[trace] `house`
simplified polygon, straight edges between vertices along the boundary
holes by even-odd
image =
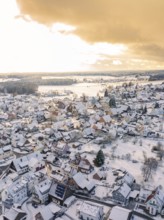
[[[123,208],[118,206],[114,206],[116,207],[113,207],[110,213],[109,218],[108,220],[130,220],[132,215],[132,211],[128,209]]]
[[[35,220],[52,220],[56,219],[57,216],[60,215],[61,211],[61,207],[60,207],[57,205],[53,203],[48,204],[47,206],[43,206],[42,209],[41,209],[35,214],[34,219]]]
[[[44,111],[38,111],[36,116],[37,118],[38,123],[44,122],[45,120],[45,118]]]
[[[27,215],[26,212],[25,212],[20,209],[14,208],[12,207],[10,210],[3,215],[3,220],[26,220]]]
[[[10,166],[10,168],[14,170],[20,175],[29,171],[28,160],[26,156],[23,156],[23,157],[15,159],[16,160],[13,160]]]
[[[142,203],[145,203],[148,197],[152,192],[154,189],[153,187],[149,186],[144,186],[146,187],[142,187],[140,190],[138,197],[138,201]]]
[[[133,176],[128,172],[124,172],[125,174],[119,178],[118,176],[119,181],[118,179],[118,181],[120,184],[125,183],[130,187],[135,183],[135,180]]]
[[[51,178],[56,182],[67,183],[68,178],[67,175],[65,175],[64,171],[63,173],[61,168],[61,170],[59,169],[55,169],[57,170],[52,170],[51,174],[50,175]]]
[[[101,117],[99,121],[100,123],[109,124],[111,122],[111,118],[110,115],[105,115]]]
[[[13,204],[17,203],[18,204],[22,204],[24,200],[28,198],[28,187],[27,182],[19,180],[15,182],[6,188],[2,193],[2,199],[4,207],[9,208],[11,208]]]
[[[29,169],[34,172],[36,172],[40,170],[45,168],[45,163],[42,159],[41,161],[40,158],[33,157],[29,159]]]
[[[94,168],[87,159],[83,158],[82,157],[78,165],[78,172],[84,173],[87,174],[91,173],[94,169]]]
[[[2,200],[2,194],[5,189],[10,185],[11,185],[13,181],[12,180],[9,176],[4,177],[6,178],[0,179],[0,200]]]
[[[54,134],[56,141],[58,141],[63,139],[63,136],[61,132],[59,131],[55,132]]]
[[[90,127],[86,128],[83,130],[83,137],[86,138],[92,138],[90,139],[94,138],[94,129],[93,129]]]
[[[131,191],[131,188],[125,183],[121,184],[123,185],[115,185],[115,186],[112,192],[112,196],[113,200],[120,204],[126,205],[128,203],[129,199],[129,195]]]
[[[44,176],[37,185],[34,186],[33,199],[33,201],[37,202],[35,203],[39,203],[43,204],[46,203],[49,199],[49,193],[51,186],[51,181],[47,178]]]
[[[29,171],[30,169],[34,171],[37,171],[45,167],[43,160],[42,162],[43,158],[42,154],[38,152],[36,152],[29,154],[29,155],[18,158],[12,161],[11,165],[10,166],[11,169],[15,171],[20,175],[21,175]]]
[[[37,185],[40,180],[40,177],[41,179],[43,174],[39,173],[36,173],[38,174],[31,172],[33,171],[29,171],[29,172],[25,174],[22,176],[21,175],[21,180],[23,183],[27,183],[27,193],[29,197],[33,192],[34,190],[34,186]]]
[[[13,156],[12,147],[11,145],[7,145],[1,148],[0,149],[0,160],[3,160],[12,156]]]
[[[55,153],[56,153],[61,156],[66,155],[68,152],[69,154],[69,151],[70,147],[66,144],[63,142],[59,142],[54,149]]]
[[[146,203],[146,210],[147,210],[149,214],[154,215],[160,214],[164,205],[164,192],[161,186],[158,186],[148,197],[145,203]]]
[[[70,207],[76,200],[76,197],[72,195],[72,196],[69,197],[65,200],[63,205],[66,207]]]
[[[96,205],[92,203],[86,202],[84,201],[81,205],[78,210],[79,216],[80,219],[87,220],[102,220],[103,218],[103,206],[97,205],[96,203]]]
[[[69,181],[69,183],[70,187],[71,187],[76,190],[81,190],[86,192],[89,193],[95,188],[95,184],[94,181],[88,181],[84,175],[80,172],[76,173]]]
[[[53,182],[50,189],[49,194],[50,198],[54,203],[58,204],[63,205],[64,201],[69,197],[72,195],[72,191],[69,188],[69,187],[64,184],[56,182]]]
[[[93,180],[94,179],[101,181],[99,180],[105,180],[106,178],[106,173],[102,171],[100,171],[96,172],[93,176]]]

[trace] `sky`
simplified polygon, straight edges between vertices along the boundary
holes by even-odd
[[[139,70],[164,69],[164,63],[163,59],[164,53],[164,0],[0,0],[0,73],[15,72],[61,72],[84,71],[99,71],[122,70]]]

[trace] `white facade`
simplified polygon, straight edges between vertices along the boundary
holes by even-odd
[[[20,204],[24,201],[25,197],[26,199],[28,194],[27,188],[27,184],[24,184],[20,182],[16,182],[18,183],[15,183],[9,187],[2,193],[2,199],[4,202],[7,198],[11,198],[13,199],[13,203],[20,203]]]
[[[79,209],[79,215],[80,219],[85,220],[102,220],[103,218],[103,206],[98,206],[94,204],[85,202],[83,202]]]

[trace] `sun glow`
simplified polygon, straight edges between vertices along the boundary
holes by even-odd
[[[61,71],[67,71],[86,70],[93,69],[93,65],[100,60],[102,60],[104,56],[113,56],[120,55],[127,49],[122,45],[114,45],[106,43],[102,43],[90,44],[84,41],[73,33],[76,28],[67,24],[57,23],[51,27],[47,27],[31,20],[26,16],[22,16],[20,13],[15,0],[6,0],[4,1],[0,0],[0,31],[1,35],[0,40],[0,72],[42,72],[46,71],[50,72]]]

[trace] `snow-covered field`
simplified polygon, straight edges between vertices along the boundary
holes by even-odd
[[[110,185],[114,180],[111,179],[110,173],[110,169],[108,168],[117,168],[115,169],[123,168],[125,169],[133,175],[138,183],[142,184],[143,182],[143,178],[141,169],[144,161],[144,157],[150,158],[151,157],[156,158],[157,154],[151,151],[151,150],[153,146],[157,145],[157,141],[152,139],[145,139],[145,138],[137,140],[134,138],[130,138],[130,137],[126,140],[119,139],[117,140],[112,142],[112,143],[104,146],[106,147],[102,149],[105,155],[105,162],[104,167],[107,167],[106,171],[109,176],[109,179],[107,175],[107,180],[108,180]],[[94,160],[96,154],[100,148],[100,146],[91,142],[89,143],[84,145],[81,149],[81,153],[86,152],[81,155],[85,156],[93,165],[93,158]],[[159,162],[159,165],[156,172],[154,173],[153,174],[150,180],[152,185],[156,186],[164,183],[164,175],[163,162]],[[114,158],[111,157],[112,153],[114,156]],[[133,142],[138,141],[135,143]],[[142,142],[142,147],[141,145]]]
[[[59,92],[70,91],[78,95],[79,96],[83,95],[84,94],[88,95],[89,96],[93,96],[98,95],[96,94],[105,88],[105,86],[104,84],[96,83],[77,83],[79,84],[75,84],[66,86],[39,86],[38,91],[42,93],[46,93],[49,92],[58,90],[57,91]]]

